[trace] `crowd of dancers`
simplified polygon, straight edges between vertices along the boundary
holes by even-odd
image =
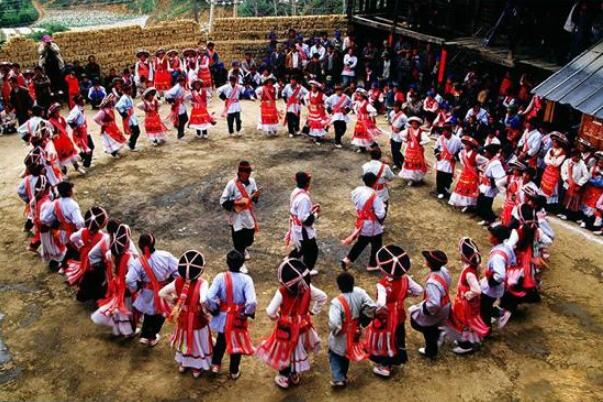
[[[351,233],[341,243],[351,248],[342,260],[337,286],[342,293],[331,300],[328,315],[328,355],[334,387],[345,387],[350,361],[372,360],[376,376],[390,377],[394,368],[408,362],[405,339],[406,297],[423,297],[408,309],[411,327],[424,335],[425,345],[418,353],[434,360],[445,341],[453,342],[453,353],[466,354],[477,351],[496,326],[503,329],[520,304],[539,302],[540,285],[554,237],[546,212],[553,211],[600,232],[603,203],[603,155],[582,139],[573,148],[567,136],[540,123],[541,101],[533,97],[519,112],[508,82],[501,82],[502,95],[487,112],[485,102],[468,105],[463,92],[477,83],[470,72],[461,84],[447,86],[441,96],[430,89],[421,100],[411,87],[405,94],[395,88],[391,105],[378,86],[369,90],[336,84],[329,95],[323,83],[293,74],[282,88],[267,69],[253,96],[261,102],[257,128],[274,137],[283,123],[291,138],[304,134],[320,145],[333,127],[335,147],[341,149],[351,115],[356,115],[351,143],[371,158],[362,168],[362,183],[350,193],[357,215]],[[143,233],[135,243],[127,224],[111,217],[101,206],[91,207],[83,216],[74,195],[74,185],[63,178],[69,166],[83,174],[91,164],[94,145],[88,131],[83,98],[75,94],[67,119],[61,116],[59,103],[46,108],[36,105],[18,132],[31,147],[18,193],[26,206],[25,230],[31,233],[28,250],[38,253],[76,289],[78,300],[98,303],[91,321],[111,328],[116,337],[140,337],[140,343],[150,347],[157,345],[165,319],[175,322],[170,344],[176,349],[177,370],[199,377],[204,370],[218,375],[225,352],[230,355],[229,376],[236,380],[241,374],[241,356],[254,355],[278,372],[274,382],[283,389],[300,383],[302,373],[310,369],[309,353],[316,352],[321,341],[312,321],[327,302],[327,295],[313,284],[319,252],[314,227],[323,211],[310,195],[312,175],[297,171],[289,203],[289,229],[284,239],[291,253],[277,265],[278,288],[265,311],[275,322],[274,330],[259,343],[249,337],[257,306],[253,280],[247,264],[259,224],[254,211],[263,191],[252,176],[252,164],[243,160],[218,201],[228,215],[234,248],[226,256],[227,270],[209,281],[203,277],[205,258],[199,250],[188,250],[179,257],[158,248],[153,233]],[[160,116],[160,97],[170,103],[170,118],[179,139],[185,137],[187,124],[203,140],[219,118],[226,118],[229,136],[242,136],[241,105],[245,90],[236,71],[229,73],[227,84],[213,90],[209,66],[213,57],[208,52],[190,52],[177,62],[190,68],[172,77],[165,51],[149,61],[148,52],[140,51],[134,83],[117,80],[94,117],[106,152],[117,157],[124,145],[135,151],[140,128],[135,114],[131,86],[145,84],[139,108],[145,112],[144,133],[157,147],[167,140],[169,130]],[[389,184],[397,175],[411,186],[422,185],[429,168],[425,152],[431,139],[435,139],[436,196],[466,212],[473,211],[488,229],[491,248],[482,264],[482,254],[474,240],[463,236],[458,243],[458,258],[463,262],[454,300],[449,296],[453,277],[446,267],[450,259],[441,249],[421,252],[430,273],[422,285],[410,277],[411,259],[400,245],[383,245],[384,226],[390,206]],[[374,297],[355,285],[350,268],[368,245],[371,249],[366,270],[382,272]],[[377,114],[388,112],[392,166],[385,161],[377,139],[387,131],[378,127]],[[219,117],[208,111],[208,98],[215,93],[225,103]],[[493,212],[493,200],[500,194],[504,196],[503,210],[498,215]],[[276,102],[283,97],[286,111],[282,117]],[[500,120],[496,120],[496,107],[507,110]],[[302,107],[308,108],[305,124],[301,124]],[[455,106],[454,102],[468,106],[466,111]],[[121,115],[121,129],[114,112]],[[457,161],[461,166],[456,181]]]

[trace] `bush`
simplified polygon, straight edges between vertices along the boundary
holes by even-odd
[[[38,16],[38,13],[32,4],[30,0],[16,0],[9,2],[0,2],[0,26],[5,27],[10,27],[23,25],[27,25],[37,20]]]
[[[69,30],[68,26],[58,23],[48,23],[42,24],[38,27],[44,30],[42,31],[34,32],[26,36],[36,41],[42,40],[41,39],[45,34],[52,35],[58,32],[64,32]]]

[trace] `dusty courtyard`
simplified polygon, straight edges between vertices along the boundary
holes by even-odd
[[[424,361],[416,352],[423,339],[407,325],[408,364],[386,382],[373,376],[368,362],[352,366],[350,387],[338,392],[331,391],[325,347],[314,359],[313,370],[302,378],[302,386],[281,392],[272,382],[275,373],[252,358],[243,359],[241,379],[233,383],[224,375],[197,379],[179,374],[167,341],[172,324],[164,326],[162,343],[150,350],[134,341],[116,340],[88,319],[93,307],[79,304],[62,276],[51,273],[38,257],[25,251],[26,240],[22,228],[22,204],[15,192],[27,148],[17,136],[0,137],[0,242],[0,336],[12,358],[0,370],[0,400],[232,400],[277,401],[343,400],[504,401],[603,401],[603,246],[554,222],[557,233],[549,270],[545,275],[542,304],[527,307],[476,354],[457,358],[446,346],[437,362]],[[233,176],[238,160],[247,158],[256,166],[255,178],[266,190],[256,209],[261,228],[253,249],[250,270],[257,287],[259,309],[250,331],[256,341],[269,334],[272,324],[263,312],[277,285],[275,270],[284,252],[283,240],[288,224],[288,196],[293,186],[292,174],[301,169],[313,172],[313,199],[322,205],[323,214],[317,224],[320,253],[316,284],[334,298],[338,261],[347,250],[340,242],[353,226],[354,212],[348,194],[360,181],[360,165],[368,158],[346,149],[336,150],[331,143],[316,146],[303,139],[289,139],[283,129],[278,138],[268,139],[255,130],[258,104],[243,103],[245,135],[239,139],[227,138],[224,119],[210,132],[210,140],[198,140],[189,132],[183,141],[177,141],[173,132],[166,146],[154,148],[142,137],[139,150],[115,161],[102,153],[97,127],[92,127],[97,145],[95,164],[86,176],[71,173],[82,211],[93,205],[104,205],[110,214],[132,225],[135,239],[142,230],[155,232],[159,247],[177,255],[190,248],[202,249],[209,261],[204,277],[210,278],[225,268],[224,257],[231,246],[230,233],[218,200],[225,183]],[[402,245],[413,257],[412,275],[422,282],[426,275],[419,251],[430,246],[448,252],[455,283],[460,269],[455,248],[459,237],[467,235],[477,240],[484,254],[489,250],[484,229],[432,196],[434,176],[430,171],[427,186],[407,189],[400,179],[394,182],[385,239]],[[358,284],[374,294],[378,276],[365,273],[364,259],[353,267]],[[314,320],[326,345],[326,310]],[[214,101],[211,107],[219,113],[221,107]],[[345,139],[349,143],[351,127]]]

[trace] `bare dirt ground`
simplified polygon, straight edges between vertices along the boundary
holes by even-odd
[[[429,401],[444,400],[483,401],[603,401],[603,247],[555,224],[557,239],[552,250],[551,269],[546,273],[542,304],[525,307],[503,332],[497,332],[476,355],[457,358],[446,346],[438,361],[431,363],[420,358],[415,349],[422,345],[422,337],[406,325],[410,362],[387,382],[374,377],[368,363],[351,366],[351,386],[340,392],[331,391],[325,348],[314,359],[313,371],[303,377],[302,386],[283,392],[271,382],[275,373],[252,358],[243,359],[243,376],[235,383],[223,375],[195,380],[190,375],[179,375],[167,339],[172,325],[164,326],[162,343],[150,350],[134,341],[113,340],[105,329],[96,326],[88,319],[93,307],[79,304],[61,275],[51,274],[39,258],[25,251],[26,240],[22,228],[22,205],[15,192],[26,148],[16,136],[0,137],[2,156],[0,160],[0,311],[4,314],[0,335],[13,357],[0,371],[0,400],[242,400],[275,401],[397,399]],[[159,247],[177,254],[191,248],[200,248],[209,260],[205,277],[210,278],[225,268],[224,257],[231,245],[229,231],[218,201],[223,186],[233,175],[238,160],[245,157],[256,165],[255,179],[267,189],[256,210],[262,228],[252,249],[251,274],[257,285],[259,310],[251,331],[256,340],[268,335],[272,325],[263,312],[277,285],[275,271],[283,252],[283,239],[288,223],[288,195],[293,186],[292,174],[303,168],[314,173],[313,196],[324,208],[317,226],[321,253],[315,283],[334,298],[338,260],[347,252],[339,241],[349,233],[355,216],[348,194],[360,181],[360,166],[368,157],[345,150],[335,150],[331,144],[315,146],[302,139],[288,139],[283,130],[278,138],[268,140],[254,129],[257,120],[258,104],[243,103],[245,135],[242,139],[227,139],[224,120],[219,122],[206,142],[189,135],[180,143],[173,134],[166,146],[154,148],[141,137],[141,153],[126,153],[117,161],[102,154],[97,128],[93,127],[98,146],[95,165],[85,177],[72,173],[82,211],[97,203],[132,226],[136,237],[143,229],[155,232]],[[419,251],[432,246],[445,250],[452,261],[450,265],[456,281],[460,266],[455,249],[459,237],[467,234],[477,240],[484,254],[489,250],[484,228],[431,196],[434,178],[430,173],[427,186],[409,189],[399,180],[392,185],[392,203],[386,229],[386,241],[401,244],[413,257],[412,273],[420,282],[426,277]],[[368,275],[360,263],[354,267],[358,284],[374,295],[378,275]],[[326,345],[326,316],[325,311],[314,320]],[[213,109],[222,110],[214,101]]]

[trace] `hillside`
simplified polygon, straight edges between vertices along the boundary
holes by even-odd
[[[37,11],[30,0],[0,0],[0,27],[5,28],[27,25],[37,20],[39,15]]]

